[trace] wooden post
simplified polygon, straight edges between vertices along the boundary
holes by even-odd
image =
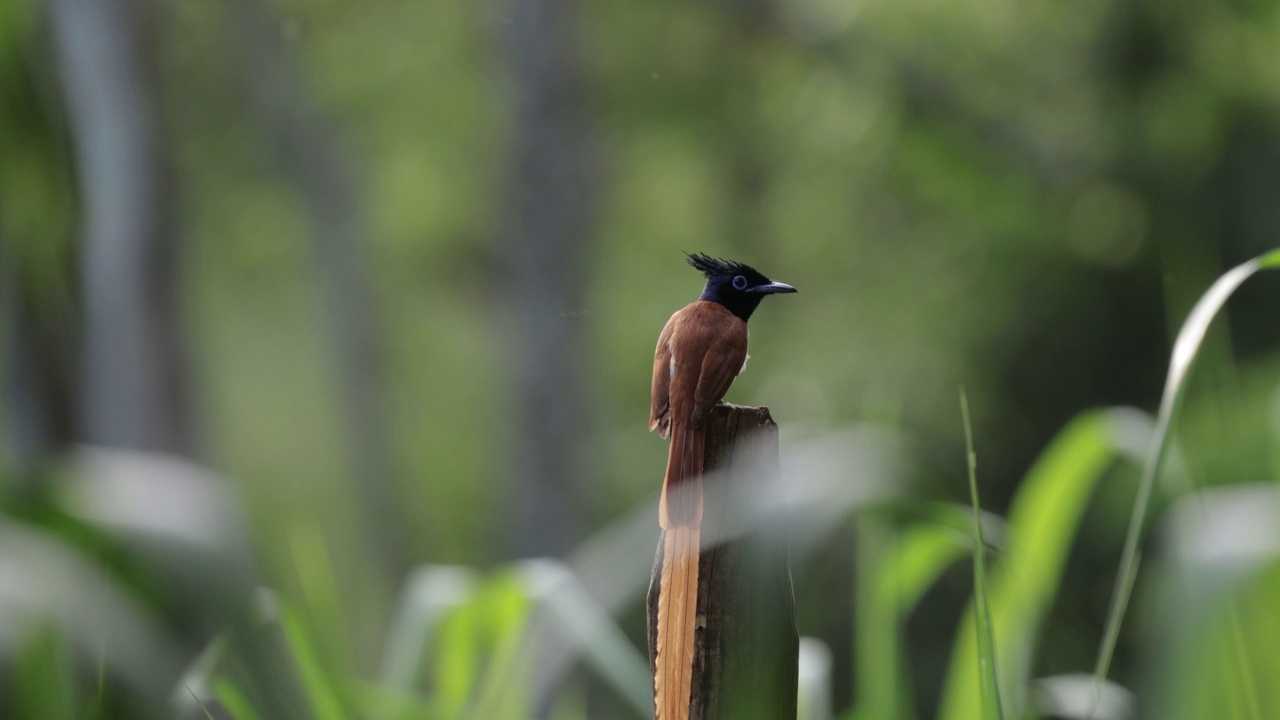
[[[779,481],[777,427],[766,408],[720,404],[709,415],[705,455],[706,478],[697,600],[697,615],[690,720],[795,720],[797,712],[798,642],[785,530],[781,522],[759,522],[760,498],[779,495],[769,486]],[[657,608],[665,532],[658,546],[647,597],[648,643],[651,672],[655,669]]]

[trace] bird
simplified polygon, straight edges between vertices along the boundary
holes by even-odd
[[[659,506],[659,525],[666,532],[659,586],[654,689],[656,720],[688,720],[690,711],[701,521],[703,508],[702,477],[707,418],[748,361],[748,321],[766,295],[798,292],[793,286],[771,280],[749,265],[696,253],[687,255],[688,264],[704,274],[706,282],[699,299],[672,314],[660,333],[654,355],[649,430],[670,441],[667,464]]]

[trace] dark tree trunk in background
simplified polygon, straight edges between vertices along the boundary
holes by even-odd
[[[160,115],[155,48],[147,25],[148,7],[129,0],[50,0],[49,9],[75,153],[77,179],[83,207],[81,262],[83,325],[78,412],[78,438],[89,443],[120,448],[170,452],[190,456],[194,454],[194,437],[185,388],[185,366],[179,329],[173,171]]]
[[[337,132],[313,103],[304,80],[281,41],[279,27],[258,2],[238,2],[233,5],[241,37],[242,77],[251,109],[286,180],[294,186],[302,202],[310,228],[319,274],[318,286],[339,375],[345,436],[352,458],[352,472],[371,546],[382,562],[383,569],[393,576],[407,567],[407,541],[396,501],[384,402],[384,365],[374,294],[365,253],[369,232],[360,190],[358,166]]]
[[[6,356],[1,364],[6,370],[4,400],[8,406],[6,429],[18,476],[24,494],[35,491],[36,475],[41,465],[71,440],[70,400],[66,390],[71,386],[68,359],[73,355],[66,327],[41,321],[14,261],[7,253],[0,253],[0,267],[4,268],[0,282],[0,306],[4,314],[0,321],[6,332],[3,344]]]
[[[588,352],[585,326],[590,317],[584,310],[587,265],[585,258],[596,202],[594,183],[598,181],[575,35],[576,4],[565,0],[507,0],[502,6],[500,41],[509,70],[513,116],[505,213],[496,254],[501,264],[499,310],[506,322],[502,327],[515,421],[509,458],[507,507],[514,534],[506,539],[512,552],[518,556],[563,554],[575,539],[580,518],[581,452],[589,427],[585,388]]]
[[[0,345],[6,351],[0,366],[5,370],[3,400],[8,409],[5,426],[8,446],[13,455],[18,490],[25,496],[37,491],[38,474],[42,465],[71,440],[71,398],[67,395],[72,382],[69,361],[73,354],[68,321],[58,310],[46,308],[44,322],[36,307],[35,294],[23,274],[17,253],[8,251],[4,238],[0,238],[0,325],[6,335]],[[48,316],[65,321],[61,324],[50,320]]]

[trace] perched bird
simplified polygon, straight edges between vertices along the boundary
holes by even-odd
[[[660,334],[655,353],[651,394],[650,431],[657,430],[661,438],[670,438],[669,456],[660,503],[660,526],[666,530],[658,602],[655,685],[656,717],[660,720],[687,720],[690,711],[700,537],[703,502],[702,478],[706,420],[711,409],[722,399],[735,377],[746,366],[748,339],[747,321],[766,295],[797,292],[793,286],[773,281],[745,264],[694,254],[687,261],[707,277],[701,297],[672,315]]]

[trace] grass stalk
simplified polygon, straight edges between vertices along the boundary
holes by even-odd
[[[978,657],[984,717],[1003,720],[1004,714],[1000,691],[992,623],[986,585],[985,548],[981,519],[981,511],[976,476],[976,458],[967,396],[962,386],[960,390],[960,400],[965,436],[969,487],[973,514],[973,550],[975,597],[975,610],[978,638]]]

